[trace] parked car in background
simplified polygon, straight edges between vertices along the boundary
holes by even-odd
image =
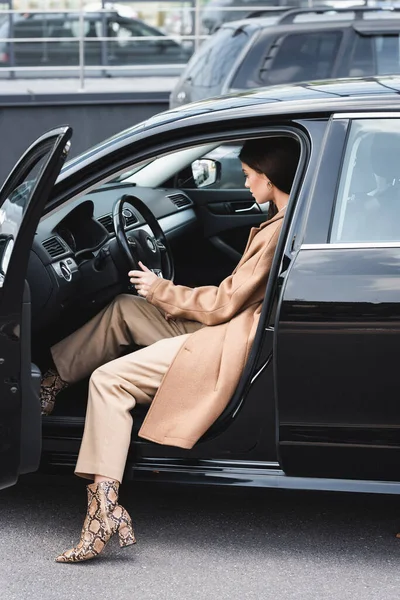
[[[292,7],[301,6],[302,0],[294,0],[291,2],[284,0],[210,0],[204,8],[201,17],[202,33],[211,34],[222,25],[227,22],[239,20],[245,18],[257,7],[264,10],[271,18],[277,17]],[[271,21],[271,23],[276,22],[277,18]],[[308,1],[304,0],[304,4]]]
[[[190,105],[155,116],[115,136],[66,163],[72,131],[67,125],[46,133],[26,151],[0,191],[0,488],[14,484],[20,474],[47,467],[57,469],[74,466],[82,435],[87,395],[87,381],[71,386],[58,395],[55,411],[41,422],[39,398],[40,376],[50,346],[76,329],[120,293],[130,293],[127,261],[145,256],[177,283],[190,286],[217,285],[233,270],[242,255],[250,228],[262,224],[266,218],[245,186],[237,151],[246,139],[290,137],[299,144],[300,158],[267,286],[253,346],[247,356],[243,374],[223,413],[191,451],[141,440],[137,434],[149,406],[136,407],[125,477],[160,482],[400,493],[400,415],[398,361],[400,309],[399,273],[400,249],[400,77],[376,77],[367,79],[278,86]]]
[[[173,39],[168,39],[163,32],[138,19],[123,16],[118,10],[105,13],[85,11],[83,33],[85,37],[84,60],[87,65],[111,65],[186,63],[192,52]],[[61,13],[27,13],[15,16],[12,23],[8,20],[0,25],[0,38],[16,38],[14,42],[10,41],[0,42],[0,66],[70,66],[79,64],[79,38],[81,34],[81,27],[78,13]],[[110,37],[108,41],[99,41],[103,37]],[[140,39],[150,35],[153,39]]]
[[[255,17],[224,24],[206,40],[192,57],[180,77],[170,96],[170,108],[190,102],[220,95],[228,92],[256,88],[260,86],[347,77],[372,76],[400,72],[400,9],[356,8],[345,9],[294,9],[283,14],[275,24],[271,24],[271,17]]]

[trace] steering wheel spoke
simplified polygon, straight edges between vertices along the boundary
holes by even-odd
[[[113,221],[118,247],[124,256],[128,269],[138,269],[139,260],[159,277],[164,277],[167,279],[173,279],[174,271],[174,265],[171,251],[166,237],[157,220],[147,205],[138,198],[130,195],[123,195],[115,204],[113,210]],[[130,205],[144,219],[145,223],[150,229],[151,235],[142,227],[136,229],[127,236],[125,229],[125,220],[123,212],[126,204]]]
[[[166,247],[163,243],[162,241],[158,240],[156,242],[158,248],[161,252],[165,253],[167,252],[167,248]]]

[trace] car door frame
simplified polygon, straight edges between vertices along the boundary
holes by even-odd
[[[44,134],[29,147],[19,160],[5,181],[0,191],[1,207],[11,192],[22,183],[39,161],[45,158],[45,162],[32,190],[19,228],[0,292],[0,429],[1,433],[0,454],[0,488],[12,485],[17,481],[19,474],[36,470],[39,466],[41,447],[41,421],[39,396],[40,372],[30,361],[30,303],[29,290],[25,278],[30,253],[36,229],[46,202],[68,153],[72,129],[64,126],[52,130]]]
[[[299,170],[303,172],[296,177],[292,198],[283,229],[266,294],[271,296],[271,306],[268,310],[265,302],[260,324],[246,370],[228,408],[198,445],[190,452],[190,456],[205,458],[226,456],[227,451],[232,456],[244,452],[259,460],[265,460],[271,456],[276,458],[276,423],[273,373],[271,357],[273,338],[273,315],[276,309],[276,303],[272,296],[276,289],[276,278],[281,265],[284,247],[293,245],[288,228],[293,217],[294,204],[299,205],[298,194],[303,207],[309,193],[309,185],[302,180],[308,170],[315,171],[319,156],[312,148],[310,162]],[[272,132],[277,133],[287,132],[289,125],[306,140],[311,136],[315,147],[321,147],[328,122],[328,116],[294,119],[289,115],[253,120],[243,127],[243,122],[229,121],[216,133],[212,122],[203,131],[194,133],[190,125],[182,126],[186,131],[184,144],[182,140],[182,131],[180,127],[171,128],[167,137],[162,129],[159,138],[148,131],[144,137],[139,133],[132,145],[125,147],[123,154],[119,148],[113,170],[116,174],[132,164],[132,160],[144,160],[160,153],[196,144],[208,143],[211,137],[217,142],[232,141],[254,137],[266,137]],[[49,210],[86,190],[93,189],[95,182],[104,180],[110,172],[109,166],[105,167],[104,152],[98,169],[96,163],[88,161],[86,175],[82,168],[65,179],[60,177],[60,184],[49,206]],[[146,445],[139,441],[134,451],[135,460],[160,458],[160,448],[155,445]],[[166,446],[161,449],[163,458],[182,456],[182,450]],[[146,147],[147,135],[151,135],[151,147]],[[140,140],[140,146],[136,152],[136,144]],[[300,179],[301,177],[301,193],[299,194]],[[113,158],[109,155],[108,165]]]

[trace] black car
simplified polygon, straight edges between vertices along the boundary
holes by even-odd
[[[83,429],[88,382],[72,386],[60,394],[53,415],[41,419],[39,397],[40,375],[50,346],[80,326],[119,293],[129,291],[125,252],[136,252],[144,230],[160,242],[163,273],[175,271],[175,282],[191,285],[218,284],[234,267],[240,258],[250,228],[266,218],[243,185],[231,186],[233,157],[245,139],[293,136],[301,145],[300,160],[270,276],[256,338],[239,384],[226,410],[191,451],[153,444],[136,437],[146,409],[137,410],[125,477],[166,481],[276,487],[400,493],[398,466],[400,459],[400,410],[397,362],[400,339],[400,78],[388,77],[277,87],[201,103],[160,114],[108,140],[65,164],[72,134],[67,126],[48,132],[30,147],[0,190],[0,486],[13,485],[20,474],[42,468],[59,468],[75,464]],[[119,213],[117,200],[126,195],[143,200],[150,214],[128,205]],[[228,158],[229,173],[223,173]]]
[[[281,17],[261,16],[261,11],[252,17],[238,21],[225,23],[201,45],[198,51],[194,54],[181,74],[170,96],[170,108],[218,95],[270,85],[338,78],[392,74],[400,73],[399,45],[400,17],[399,9],[355,8],[345,9],[296,9],[285,12]]]
[[[147,24],[139,19],[122,16],[117,10],[104,12],[85,12],[83,22],[83,31],[78,13],[25,13],[0,23],[0,39],[15,41],[0,41],[0,67],[15,66],[19,67],[74,66],[79,65],[80,47],[79,41],[82,31],[84,36],[84,64],[89,65],[123,65],[179,63],[186,63],[192,51],[175,40],[169,38],[160,30]]]

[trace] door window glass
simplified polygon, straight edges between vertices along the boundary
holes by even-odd
[[[47,155],[36,163],[23,180],[18,182],[10,188],[3,191],[3,195],[0,199],[0,287],[2,286],[5,278],[16,239],[17,239],[24,215],[33,193],[36,183],[42,172],[47,160]]]
[[[63,27],[66,35],[61,35],[58,37],[69,37],[80,38],[83,32],[83,37],[88,38],[94,37],[95,38],[101,35],[101,28],[99,33],[97,31],[97,27],[98,23],[91,18],[85,17],[82,24],[78,17],[73,17],[64,22],[64,26]],[[101,27],[101,20],[99,23],[100,27]],[[82,28],[83,30],[81,34]]]
[[[348,76],[366,76],[378,74],[380,75],[400,73],[400,35],[363,36],[357,35],[353,53],[350,63]]]
[[[400,120],[390,119],[366,119],[353,122],[346,149],[339,185],[330,239],[331,243],[352,242],[400,242]]]
[[[268,55],[260,73],[260,78],[263,83],[271,84],[287,83],[330,78],[339,47],[342,35],[339,31],[331,32],[322,31],[318,33],[296,34],[286,36],[279,42],[274,58]]]

